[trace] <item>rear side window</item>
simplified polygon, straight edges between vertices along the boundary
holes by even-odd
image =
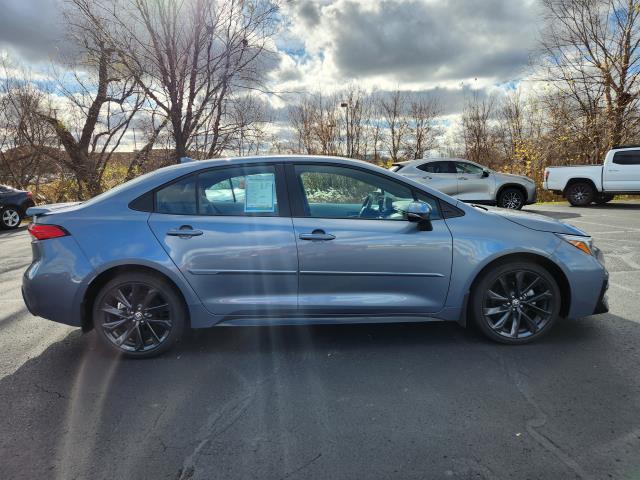
[[[196,196],[196,175],[191,175],[175,182],[161,189],[156,192],[156,211],[159,213],[186,215],[195,215],[197,211]]]
[[[199,175],[198,195],[200,215],[225,215],[242,216],[246,215],[277,216],[279,212],[277,199],[275,167],[271,166],[251,166],[212,170]]]
[[[248,167],[236,167],[210,170],[183,178],[160,189],[156,193],[155,204],[157,213],[182,215],[241,216],[250,215],[275,216],[279,214],[276,190],[275,166],[250,166]]]
[[[434,174],[443,173],[449,173],[456,174],[456,169],[454,163],[450,161],[435,161],[416,166],[416,168],[429,173],[436,173]]]
[[[640,151],[621,151],[623,152],[618,152],[614,154],[613,161],[614,164],[627,165],[640,165]]]

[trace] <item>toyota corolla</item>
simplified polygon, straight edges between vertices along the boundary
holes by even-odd
[[[130,357],[147,357],[161,353],[178,341],[186,328],[287,324],[406,322],[438,320],[475,323],[488,338],[508,344],[521,344],[543,337],[560,318],[577,318],[607,311],[606,292],[609,278],[600,252],[586,233],[560,221],[537,215],[469,205],[412,180],[365,162],[337,158],[302,156],[276,156],[188,162],[151,172],[83,203],[38,206],[30,208],[33,261],[24,275],[22,292],[27,306],[34,315],[96,332],[105,345]]]

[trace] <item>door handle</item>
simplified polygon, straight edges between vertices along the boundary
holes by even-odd
[[[610,169],[607,171],[612,172],[617,172],[620,170],[616,169]]]
[[[177,236],[182,238],[186,238],[203,235],[203,231],[194,229],[188,225],[184,225],[179,228],[167,231],[166,235],[171,236]]]
[[[327,241],[335,239],[335,236],[331,234],[327,234],[324,230],[318,229],[312,231],[312,233],[302,233],[298,236],[301,240],[322,241]]]
[[[430,180],[433,178],[430,176],[425,176],[421,177],[424,179],[428,179]]]
[[[466,177],[458,177],[459,180],[468,180],[468,178]]]

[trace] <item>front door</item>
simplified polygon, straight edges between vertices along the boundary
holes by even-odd
[[[489,201],[494,199],[495,181],[495,177],[491,175],[485,175],[484,170],[481,166],[467,162],[455,161],[458,178],[458,191],[457,198],[466,201]]]
[[[623,150],[615,153],[611,162],[605,164],[603,168],[603,186],[605,191],[620,192],[633,192],[640,191],[640,151],[636,150]]]
[[[279,174],[281,168],[275,165],[213,168],[181,179],[156,192],[156,211],[149,217],[149,224],[158,240],[191,285],[210,313],[222,315],[242,315],[295,313],[297,309],[297,252],[292,223],[285,200],[286,196]]]
[[[297,201],[293,201],[294,227],[299,255],[299,308],[306,314],[426,314],[439,311],[444,305],[448,289],[452,258],[452,237],[438,210],[438,202],[425,194],[420,199],[429,203],[433,209],[432,231],[420,231],[415,224],[407,220],[402,208],[415,199],[417,194],[409,187],[386,177],[359,168],[322,164],[302,164],[288,166],[289,184]]]

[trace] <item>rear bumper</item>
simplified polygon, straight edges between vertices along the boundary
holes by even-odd
[[[23,275],[22,288],[23,299],[30,313],[53,321],[73,326],[81,326],[81,303],[84,283],[92,271],[90,266],[80,251],[72,237],[63,237],[54,239],[32,242],[33,261]]]
[[[25,216],[28,208],[35,206],[35,204],[33,200],[31,199],[26,199],[20,206],[20,210],[22,215]]]

